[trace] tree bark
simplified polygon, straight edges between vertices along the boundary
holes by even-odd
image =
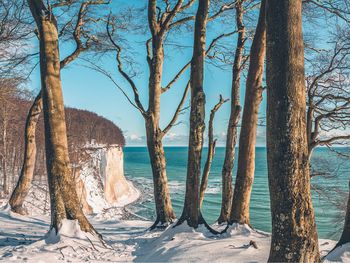
[[[250,51],[250,61],[247,79],[246,82],[246,90],[244,108],[242,118],[242,123],[240,132],[237,173],[233,196],[231,213],[230,218],[230,223],[250,224],[250,216],[249,212],[251,192],[254,178],[255,166],[255,153],[259,106],[262,100],[262,94],[263,90],[262,85],[262,79],[264,67],[266,44],[265,2],[265,0],[261,0],[261,4],[259,18],[254,37]]]
[[[25,131],[25,140],[24,159],[22,167],[18,181],[9,201],[10,206],[12,211],[23,215],[28,213],[23,206],[24,201],[26,196],[27,196],[31,186],[35,166],[36,156],[36,128],[39,117],[42,111],[42,98],[41,91],[35,99],[29,111],[26,122]]]
[[[336,248],[346,243],[349,243],[350,241],[350,193],[349,195],[347,204],[347,208],[346,210],[344,226],[342,234],[338,242],[335,247]],[[349,189],[350,187],[350,181],[349,183]]]
[[[78,220],[81,230],[87,232],[97,233],[84,215],[80,206],[73,179],[70,168],[70,163],[69,158],[63,98],[60,75],[60,67],[57,23],[55,17],[45,6],[42,0],[28,0],[29,7],[34,18],[38,29],[40,40],[40,67],[43,105],[45,134],[46,162],[49,186],[51,207],[51,228],[57,232],[61,224],[63,219]]]
[[[164,135],[159,125],[160,117],[160,102],[162,90],[161,82],[164,58],[163,41],[163,36],[154,35],[152,38],[152,46],[153,56],[150,62],[149,91],[149,105],[147,117],[145,118],[146,128],[147,143],[153,175],[154,191],[154,196],[156,208],[156,215],[157,217],[155,222],[151,229],[160,226],[164,226],[173,222],[176,217],[172,207],[166,171],[166,160],[162,140]]]
[[[205,94],[203,88],[204,66],[205,52],[206,30],[207,18],[208,16],[209,0],[200,0],[199,3],[195,23],[194,42],[193,55],[191,63],[191,74],[190,78],[191,88],[191,100],[190,123],[188,158],[185,199],[183,211],[178,223],[179,224],[185,221],[191,227],[197,228],[200,222],[199,193],[199,189],[201,170],[201,162],[203,143],[203,135],[205,128]]]
[[[234,164],[235,154],[235,149],[237,138],[237,128],[240,116],[241,107],[240,106],[240,78],[245,34],[245,28],[243,22],[243,17],[244,13],[243,6],[243,0],[238,0],[235,5],[236,15],[236,21],[238,33],[237,43],[232,74],[233,72],[231,95],[231,108],[229,122],[227,130],[227,135],[225,153],[225,157],[222,172],[222,197],[220,217],[217,220],[219,224],[229,221],[232,204],[232,172]]]
[[[304,52],[302,30],[302,0],[269,0],[267,6],[267,85],[267,146],[268,172],[272,220],[272,236],[269,262],[320,262],[318,240],[310,190],[310,183],[307,140],[306,131],[306,115],[304,64]]]
[[[9,186],[7,170],[7,160],[8,156],[7,147],[7,133],[8,119],[6,107],[5,105],[3,120],[3,128],[2,135],[3,147],[2,162],[3,182],[3,193],[5,198],[8,195],[9,191]]]

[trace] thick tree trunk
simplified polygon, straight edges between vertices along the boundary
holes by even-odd
[[[310,190],[310,183],[307,140],[306,131],[306,115],[304,64],[304,52],[302,32],[302,0],[269,0],[267,4],[267,108],[267,148],[268,168],[272,221],[272,236],[269,262],[316,262],[320,261],[318,246],[318,240]]]
[[[185,199],[183,212],[179,220],[178,225],[185,221],[191,227],[197,228],[200,222],[199,195],[199,189],[201,170],[201,162],[203,143],[203,135],[205,128],[205,94],[203,88],[204,67],[206,32],[206,28],[209,4],[210,0],[200,0],[199,3],[195,23],[194,42],[193,55],[191,63],[191,75],[190,79],[191,87],[191,100],[190,123],[188,158]]]
[[[24,159],[22,167],[18,181],[9,201],[10,206],[12,211],[21,214],[25,214],[28,212],[23,208],[23,203],[30,189],[33,177],[34,170],[35,166],[36,156],[36,128],[39,117],[42,111],[42,98],[41,91],[35,99],[29,111],[26,122],[25,131],[25,140]]]
[[[57,24],[54,15],[47,9],[42,1],[36,0],[28,0],[29,6],[38,28],[40,39],[40,65],[42,92],[45,132],[46,161],[51,205],[51,227],[57,232],[61,224],[63,219],[78,220],[82,231],[96,233],[92,226],[85,217],[80,206],[73,179],[70,168],[64,108],[63,97],[60,76],[60,67]]]
[[[240,132],[237,173],[233,197],[230,219],[230,223],[250,224],[250,217],[249,212],[251,192],[254,178],[255,166],[255,157],[256,137],[259,107],[262,100],[262,79],[264,67],[266,44],[265,2],[265,0],[261,0],[261,4],[259,18],[250,52],[250,61],[247,79],[246,82],[246,90],[244,108],[242,118],[242,123]]]
[[[162,73],[164,57],[163,46],[163,41],[161,37],[154,36],[152,41],[153,49],[153,57],[150,64],[149,91],[149,106],[148,115],[146,118],[146,129],[147,143],[153,175],[154,189],[154,196],[156,208],[156,220],[152,228],[172,223],[176,219],[172,206],[166,172],[166,160],[162,140],[164,136],[159,126],[160,114],[160,107],[161,85]]]
[[[346,210],[344,226],[342,234],[335,248],[340,246],[346,243],[349,243],[350,241],[350,192],[349,195],[347,204],[347,208]],[[350,182],[349,184],[349,189],[350,187]]]
[[[154,224],[151,228],[154,228],[158,226],[165,226],[171,223],[176,219],[175,215],[173,211],[168,184],[166,172],[166,162],[163,145],[162,144],[162,137],[160,133],[161,132],[159,128],[154,127],[152,121],[148,121],[147,124],[147,145],[152,167],[154,188],[154,195],[156,210],[156,220]]]
[[[235,6],[236,12],[236,21],[238,33],[237,44],[235,52],[235,57],[233,67],[233,72],[231,96],[231,108],[229,122],[227,130],[227,135],[225,153],[225,157],[222,172],[222,198],[220,215],[218,219],[218,224],[229,221],[232,204],[232,172],[234,164],[236,143],[237,139],[237,128],[240,116],[241,107],[240,106],[240,79],[245,33],[245,28],[243,22],[243,17],[244,13],[243,6],[243,0],[237,1]]]

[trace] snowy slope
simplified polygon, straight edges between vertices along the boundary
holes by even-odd
[[[106,244],[104,245],[94,237],[81,232],[75,222],[67,221],[60,232],[59,237],[51,236],[44,238],[49,226],[49,218],[45,216],[25,217],[13,214],[5,210],[0,213],[1,228],[0,233],[0,258],[6,262],[123,262],[127,261],[152,262],[178,261],[185,262],[266,262],[269,251],[270,236],[265,233],[253,230],[246,226],[233,226],[228,233],[220,236],[214,236],[204,228],[194,230],[184,225],[174,228],[170,227],[163,232],[148,232],[147,229],[152,222],[136,220],[132,221],[114,220],[107,220],[99,221],[90,217],[91,222],[103,236]],[[320,240],[320,248],[324,256],[336,243],[328,240]],[[251,245],[253,240],[257,248]],[[346,253],[341,254],[347,257]]]

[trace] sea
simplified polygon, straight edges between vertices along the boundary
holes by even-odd
[[[345,156],[350,153],[350,148],[340,147],[333,150],[326,148],[319,148],[314,151],[312,161],[313,176],[311,181],[312,197],[319,238],[338,239],[341,233],[348,195],[350,172],[350,160]],[[148,152],[146,147],[124,147],[124,166],[126,175],[142,193],[140,200],[127,208],[144,218],[155,220],[155,211],[153,199],[153,190],[152,175]],[[251,198],[250,213],[252,227],[267,232],[271,232],[271,221],[266,148],[262,147],[256,147],[256,157],[255,176]],[[184,200],[187,165],[187,147],[166,147],[165,152],[167,160],[167,173],[173,207],[177,216],[181,215]],[[226,148],[217,147],[213,161],[207,190],[205,196],[202,211],[204,217],[208,223],[215,223],[219,215],[221,206],[221,172]],[[206,158],[207,148],[203,149],[203,165]],[[237,164],[235,163],[233,174],[233,183],[235,178]]]

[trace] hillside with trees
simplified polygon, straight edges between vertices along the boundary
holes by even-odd
[[[0,171],[1,175],[3,194],[7,195],[16,184],[22,166],[25,146],[24,141],[25,124],[28,112],[32,104],[32,100],[30,98],[30,94],[23,89],[9,85],[14,81],[7,80],[7,83],[4,79],[1,83],[0,96],[0,132],[1,136],[0,141],[0,153],[1,167]],[[79,154],[79,150],[88,144],[112,145],[117,144],[124,147],[125,141],[122,130],[111,121],[90,111],[71,108],[66,108],[65,112],[66,118],[68,140],[70,159],[73,165],[78,160]],[[34,177],[39,176],[46,179],[45,154],[45,142],[43,117],[41,113],[39,117],[35,137],[37,148],[37,156],[35,166]]]

